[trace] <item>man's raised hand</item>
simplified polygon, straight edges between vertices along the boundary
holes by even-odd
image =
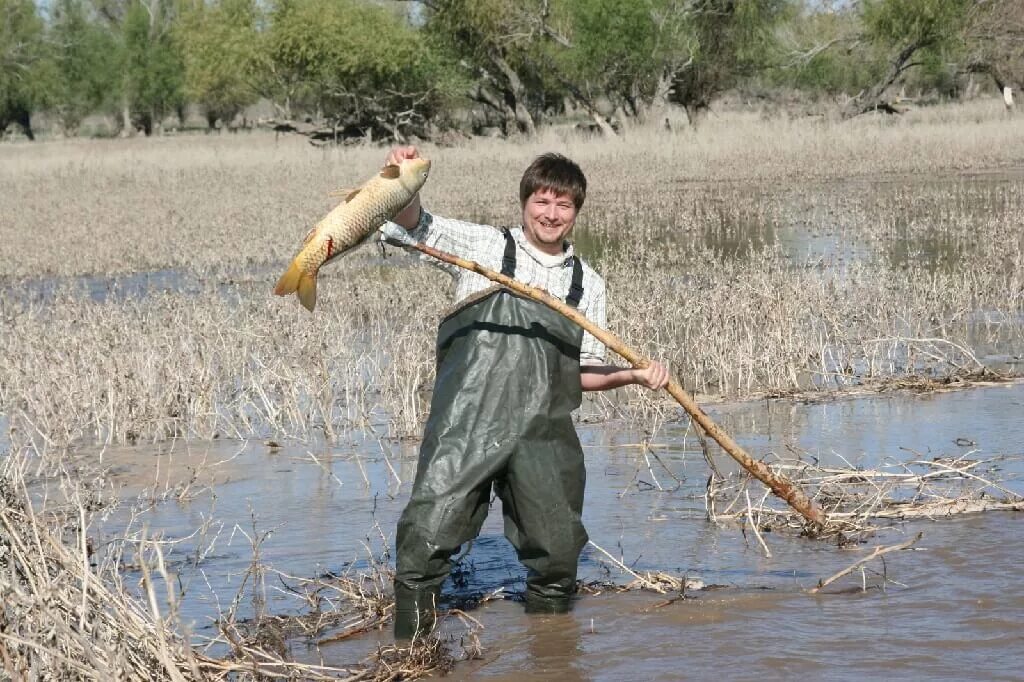
[[[384,165],[400,165],[401,161],[408,159],[419,158],[418,149],[414,146],[401,146],[392,148],[388,154]]]

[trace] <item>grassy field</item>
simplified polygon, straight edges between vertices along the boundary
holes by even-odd
[[[706,396],[739,397],[841,387],[910,374],[936,376],[978,371],[989,355],[1021,347],[1024,269],[1021,224],[1024,220],[1024,118],[1007,118],[995,101],[913,112],[899,119],[864,117],[844,124],[813,119],[764,121],[741,113],[712,118],[698,133],[631,130],[619,140],[584,139],[552,130],[531,142],[474,141],[461,148],[423,148],[435,163],[423,200],[436,213],[497,224],[517,222],[517,178],[533,155],[552,148],[575,157],[589,175],[590,193],[577,229],[580,247],[609,280],[611,329],[643,352],[667,360],[689,388]],[[358,184],[383,162],[383,148],[315,149],[300,139],[242,135],[6,145],[0,170],[0,300],[5,332],[0,343],[0,411],[9,417],[16,441],[47,450],[79,442],[135,442],[175,437],[314,437],[373,424],[392,437],[417,434],[433,374],[433,328],[449,300],[446,276],[397,252],[382,260],[379,248],[367,246],[321,274],[321,304],[314,315],[268,293],[305,232],[334,204],[329,191]],[[638,390],[602,397],[588,407],[599,417],[642,415],[667,404]]]

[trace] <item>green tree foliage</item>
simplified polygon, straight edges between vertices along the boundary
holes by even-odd
[[[883,96],[887,89],[916,67],[935,82],[950,81],[951,77],[946,67],[962,48],[962,27],[972,0],[864,0],[861,6],[861,16],[867,40],[876,47],[886,52],[888,65],[880,79],[859,96],[846,111],[846,115],[854,115],[886,105]]]
[[[558,28],[552,24],[552,3],[547,0],[524,0],[517,2],[502,0],[424,0],[422,4],[428,8],[425,30],[447,50],[456,55],[466,78],[472,83],[467,92],[469,97],[501,117],[506,134],[523,133],[531,135],[535,132],[536,120],[559,93],[553,94],[546,89],[545,69],[549,68],[546,44],[549,40],[566,42]]]
[[[834,8],[811,2],[805,2],[795,7],[779,29],[779,52],[776,67],[768,72],[767,84],[776,87],[790,87],[815,95],[831,95],[860,92],[879,80],[885,71],[887,55],[885,51],[862,39],[863,27],[858,9],[845,6]]]
[[[406,133],[421,131],[455,88],[450,65],[438,51],[431,49],[424,36],[393,13],[379,7],[351,0],[278,0],[270,14],[270,27],[264,38],[263,60],[264,92],[277,102],[283,102],[286,114],[297,106],[316,111],[345,128],[382,132],[400,140]]]
[[[690,0],[676,6],[676,11],[683,13],[690,27],[693,46],[692,61],[677,73],[674,80],[674,100],[685,107],[692,121],[706,110],[715,96],[739,81],[770,65],[775,52],[776,26],[787,10],[786,0]]]
[[[625,3],[614,0],[569,0],[564,6],[569,18],[571,46],[567,47],[549,40],[549,47],[555,54],[554,63],[561,68],[565,76],[563,80],[571,90],[592,102],[603,95],[631,115],[638,116],[657,97],[667,95],[668,80],[689,59],[693,45],[684,13],[679,11],[672,0],[641,0]]]
[[[897,46],[916,46],[920,49],[948,43],[956,39],[971,0],[863,0],[861,5],[863,21],[869,37]]]
[[[183,103],[184,70],[180,54],[172,37],[173,16],[169,3],[135,0],[128,5],[122,26],[123,52],[127,95],[138,120],[147,135],[152,133],[154,126],[167,114],[181,110]]]
[[[175,0],[91,0],[106,27],[115,46],[114,55],[120,79],[113,93],[120,103],[123,134],[128,133],[137,125],[150,135],[163,117],[175,111],[181,113],[185,102],[183,93],[184,69],[178,45],[173,38],[175,22],[177,18]]]
[[[786,24],[783,41],[785,48],[772,82],[811,91],[834,94],[844,92],[854,96],[844,114],[853,115],[878,108],[892,110],[886,90],[896,84],[918,90],[953,94],[964,53],[964,28],[972,8],[987,4],[976,0],[865,0],[861,3],[835,8],[813,4],[803,5]]]
[[[44,32],[45,26],[32,0],[0,0],[0,134],[13,122],[20,123],[28,137],[33,138],[30,122],[31,113],[48,101],[53,74]]]
[[[117,46],[110,33],[90,15],[90,9],[83,0],[59,0],[52,5],[52,22],[50,35],[55,73],[55,79],[52,103],[66,133],[74,134],[86,115],[113,105],[112,94],[116,92],[119,79],[117,71]]]
[[[198,2],[184,7],[175,34],[181,49],[185,70],[184,88],[186,97],[204,110],[211,128],[218,119],[227,124],[244,108],[258,99],[257,81],[260,58],[260,35],[257,29],[261,16],[255,0],[216,0],[212,3]]]

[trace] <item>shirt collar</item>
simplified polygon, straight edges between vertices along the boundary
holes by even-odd
[[[541,251],[528,241],[521,225],[510,230],[513,237],[519,245],[531,258],[544,267],[549,268],[565,266],[574,254],[574,248],[571,242],[567,240],[563,241],[563,250],[561,254],[548,254]]]

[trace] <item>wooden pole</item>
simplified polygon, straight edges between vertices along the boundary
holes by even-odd
[[[822,529],[826,522],[825,512],[797,486],[784,477],[773,472],[762,462],[753,459],[724,431],[711,420],[676,380],[672,379],[666,389],[711,438],[745,469],[810,522],[816,531]],[[577,310],[542,290],[525,284],[482,266],[475,262],[457,257],[415,241],[402,230],[402,234],[390,231],[385,232],[385,236],[438,260],[479,274],[533,300],[537,301],[560,313],[584,329],[634,366],[641,369],[650,366],[650,360],[643,357],[626,345],[615,335],[598,327]]]

